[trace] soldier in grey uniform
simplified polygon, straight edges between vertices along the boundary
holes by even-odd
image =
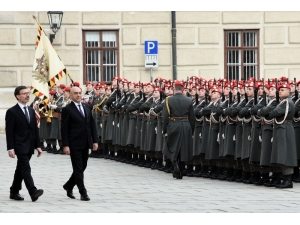
[[[250,179],[251,171],[249,161],[250,154],[251,140],[251,130],[252,126],[251,122],[252,120],[250,112],[251,107],[253,106],[254,90],[254,82],[251,80],[245,84],[247,97],[248,97],[248,101],[245,105],[239,112],[239,117],[244,119],[243,120],[242,142],[241,153],[241,160],[243,168],[243,176],[239,179],[235,180],[238,182],[246,182]]]
[[[291,81],[290,83],[291,91],[291,98],[293,101],[295,105],[295,114],[293,120],[293,126],[295,131],[295,135],[297,151],[297,159],[298,165],[294,168],[293,181],[297,183],[300,182],[299,166],[300,164],[300,114],[299,116],[300,106],[299,93],[296,89],[296,83],[295,81]]]
[[[193,106],[192,99],[185,96],[182,93],[184,87],[181,81],[176,81],[174,89],[174,96],[167,98],[163,109],[163,132],[166,137],[166,144],[167,148],[164,153],[172,162],[174,166],[174,170],[173,177],[177,179],[182,179],[181,169],[180,167],[181,161],[185,162],[191,160],[193,155],[192,136],[194,132],[195,124],[195,118]]]
[[[194,173],[193,171],[193,176],[197,177],[201,177],[201,153],[202,137],[202,133],[203,123],[204,117],[199,115],[200,110],[205,107],[205,95],[206,91],[204,86],[197,86],[197,94],[194,98],[198,98],[194,106],[195,122],[195,126],[193,144],[193,157],[195,168]]]
[[[294,169],[297,165],[297,154],[296,143],[292,121],[295,113],[295,106],[290,96],[290,85],[287,83],[283,83],[278,86],[280,102],[269,114],[270,118],[274,118],[274,124],[273,137],[272,148],[271,163],[277,165],[281,167],[284,178],[283,183],[276,185],[276,188],[293,188],[292,176]]]
[[[59,154],[63,153],[63,148],[61,138],[61,112],[63,103],[64,95],[64,89],[67,87],[63,84],[60,84],[58,87],[58,93],[59,95],[55,102],[52,102],[55,104],[51,104],[49,105],[51,110],[52,110],[52,118],[51,129],[50,138],[53,142],[54,147],[53,150],[53,154]],[[57,141],[60,147],[58,151],[56,148],[56,147]]]
[[[243,117],[239,117],[239,113],[244,107],[248,101],[248,98],[246,94],[245,96],[245,87],[243,81],[239,81],[237,97],[237,104],[235,107],[231,107],[231,112],[230,116],[233,118],[236,118],[236,132],[234,137],[233,138],[235,141],[235,150],[234,154],[235,164],[235,169],[234,173],[232,177],[227,179],[229,181],[233,181],[242,182],[245,178],[241,175],[247,176],[246,172],[243,172],[243,169],[241,159],[242,146],[243,128]]]
[[[250,111],[250,113],[252,116],[251,140],[251,144],[249,156],[249,160],[251,169],[251,178],[244,183],[251,184],[255,184],[259,182],[261,178],[260,171],[260,166],[261,146],[261,142],[259,141],[259,137],[261,130],[261,117],[257,115],[257,110],[263,107],[264,104],[262,96],[263,94],[263,86],[264,86],[262,82],[256,82],[255,87],[255,91],[257,92],[257,96],[255,95],[254,94],[254,98],[256,98],[257,103],[253,102],[253,105]]]
[[[160,103],[160,94],[161,90],[159,87],[155,87],[157,88],[154,88],[152,96],[153,100],[148,113],[147,130],[147,136],[146,141],[145,150],[150,157],[151,159],[151,164],[150,168],[152,169],[156,169],[158,165],[158,159],[156,156],[156,139],[157,133],[156,135],[157,129],[157,115],[155,111],[154,110]],[[162,156],[160,159],[160,164],[162,164]]]
[[[103,99],[104,99],[103,106],[102,114],[101,119],[102,117],[101,123],[102,127],[101,134],[101,141],[103,148],[103,157],[107,157],[108,155],[108,151],[107,136],[108,134],[107,129],[108,117],[110,112],[111,111],[107,109],[106,101],[108,100],[111,94],[111,87],[109,86],[105,86],[105,95]]]
[[[140,83],[135,82],[137,83],[134,83],[134,90],[132,94],[133,98],[128,101],[128,105],[126,109],[126,112],[129,116],[129,122],[128,133],[126,143],[127,147],[130,148],[132,155],[132,160],[129,162],[134,165],[137,165],[138,161],[138,155],[137,146],[135,146],[135,137],[139,135],[140,131],[139,133],[136,129],[137,125],[138,127],[137,123],[140,122],[137,115],[139,106],[136,105],[140,102],[141,97],[140,92]]]
[[[105,141],[107,145],[107,150],[111,153],[107,154],[106,155],[106,150],[105,152],[104,159],[108,159],[115,156],[115,150],[113,145],[116,139],[115,134],[115,128],[118,124],[115,124],[115,115],[116,113],[115,108],[115,104],[118,100],[120,98],[120,94],[121,94],[119,89],[117,86],[119,81],[121,81],[121,78],[115,76],[112,80],[112,92],[109,98],[106,100],[105,105],[105,109],[109,111],[107,121],[106,131],[107,133],[105,136]]]
[[[152,98],[154,87],[155,89],[155,84],[153,83],[147,83],[146,86],[146,88],[144,92],[147,94],[146,99],[146,100],[140,107],[140,111],[143,112],[142,122],[141,127],[141,142],[140,149],[146,156],[146,160],[144,164],[140,164],[137,166],[142,166],[147,168],[151,168],[151,164],[152,164],[151,160],[151,156],[150,156],[148,151],[146,151],[146,140],[148,136],[147,135],[147,130],[148,116],[147,116],[149,113],[150,107],[153,101],[153,96]]]
[[[221,89],[216,86],[212,89],[211,94],[212,92],[211,97],[212,103],[211,108],[207,107],[202,110],[203,115],[207,115],[207,112],[210,112],[210,125],[208,133],[208,142],[209,144],[207,150],[206,149],[205,159],[208,160],[211,167],[210,172],[210,176],[208,176],[212,179],[217,179],[219,174],[222,170],[220,166],[219,147],[219,118],[222,112],[218,107],[221,102],[221,96],[222,92]]]
[[[269,187],[273,187],[276,185],[281,183],[280,177],[281,173],[280,167],[274,167],[271,165],[272,143],[273,131],[273,127],[274,119],[269,117],[269,112],[276,108],[277,104],[276,99],[276,83],[271,83],[269,84],[265,84],[265,87],[270,90],[268,92],[269,101],[267,98],[267,103],[265,103],[263,107],[257,111],[257,115],[262,117],[261,126],[262,124],[261,143],[261,151],[260,162],[262,178],[254,185],[263,185]],[[270,182],[269,175],[271,171],[273,175],[273,178]]]

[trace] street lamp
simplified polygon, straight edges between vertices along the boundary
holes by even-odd
[[[56,33],[60,28],[63,16],[63,12],[61,11],[48,11],[47,13],[49,21],[50,27],[50,28],[54,34],[50,34],[50,42],[52,43],[55,38]]]

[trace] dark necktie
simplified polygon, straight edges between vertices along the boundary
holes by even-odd
[[[79,110],[83,117],[85,117],[83,112],[81,108],[81,105],[79,103],[78,106]]]
[[[24,107],[25,115],[27,119],[28,123],[30,123],[29,115],[27,111],[27,107]]]

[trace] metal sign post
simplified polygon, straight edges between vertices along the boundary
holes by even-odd
[[[153,67],[158,67],[158,41],[149,40],[144,42],[144,46],[145,60],[145,68],[150,68],[150,81],[153,82],[153,80],[152,71]]]

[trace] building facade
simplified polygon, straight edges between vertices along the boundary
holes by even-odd
[[[267,78],[284,76],[300,79],[300,12],[263,12],[259,11],[249,12],[224,12],[214,11],[184,12],[176,11],[177,79],[185,79],[194,75],[209,78],[245,79],[250,76],[255,76],[259,78]],[[63,14],[62,24],[53,42],[54,47],[74,81],[78,81],[82,84],[86,81],[109,81],[111,77],[117,75],[131,80],[145,82],[150,80],[150,68],[145,68],[144,45],[145,40],[158,40],[158,67],[152,70],[153,77],[173,78],[172,53],[172,23],[171,12],[160,11],[142,12],[114,12],[74,12],[68,11]],[[13,92],[14,88],[19,85],[30,86],[35,48],[35,41],[37,33],[37,25],[32,16],[36,16],[48,36],[50,31],[47,12],[0,12],[0,131],[4,131],[4,122],[5,111],[15,103]],[[70,79],[65,77],[59,83],[70,84]]]

